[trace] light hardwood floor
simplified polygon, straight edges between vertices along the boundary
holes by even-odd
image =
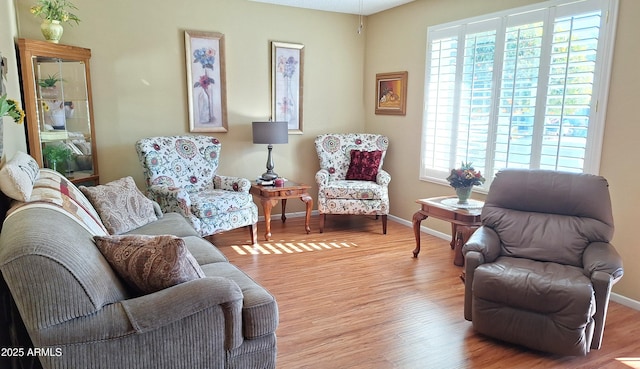
[[[462,268],[452,265],[453,253],[446,241],[426,234],[422,234],[422,249],[418,259],[411,256],[415,245],[412,228],[390,220],[387,235],[381,235],[381,222],[372,217],[328,216],[324,234],[318,233],[318,217],[312,217],[312,233],[308,235],[304,232],[303,218],[289,218],[284,224],[278,219],[272,221],[273,242],[263,242],[264,222],[258,222],[259,248],[249,247],[246,228],[212,236],[210,240],[234,263],[270,291],[277,299],[280,312],[280,323],[278,329],[278,369],[318,368],[322,369],[453,368],[640,368],[640,312],[614,302],[610,306],[602,348],[591,352],[585,357],[561,357],[535,352],[474,334],[471,323],[463,319],[463,284],[459,278]]]

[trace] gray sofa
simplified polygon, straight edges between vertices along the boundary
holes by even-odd
[[[170,234],[180,236],[206,276],[144,295],[136,294],[112,268],[95,244],[92,233],[73,211],[87,204],[73,201],[78,189],[62,180],[58,189],[63,203],[29,204],[10,211],[0,234],[0,270],[21,318],[23,324],[34,347],[40,350],[39,360],[43,368],[174,368],[274,368],[276,356],[276,329],[278,322],[277,302],[270,293],[229,262],[216,247],[204,239],[177,213],[165,214],[158,219],[126,233],[150,235]]]

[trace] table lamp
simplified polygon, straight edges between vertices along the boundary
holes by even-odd
[[[284,144],[288,143],[288,122],[252,122],[253,142],[255,144],[268,144],[268,156],[266,164],[267,171],[259,178],[264,181],[270,181],[274,180],[279,176],[273,171],[274,165],[272,154],[273,144]]]

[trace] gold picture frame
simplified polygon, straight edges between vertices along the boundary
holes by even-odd
[[[382,115],[406,115],[407,82],[408,78],[408,71],[401,71],[403,72],[383,73],[376,74],[376,89],[375,114]]]
[[[226,98],[225,42],[223,33],[185,30],[185,48],[189,120],[189,132],[228,132]]]

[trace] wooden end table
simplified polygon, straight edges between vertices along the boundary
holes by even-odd
[[[294,198],[298,198],[306,204],[306,212],[305,225],[306,233],[310,234],[310,220],[313,203],[312,197],[308,194],[308,190],[312,186],[286,181],[283,187],[265,186],[253,183],[249,192],[259,198],[263,209],[265,220],[266,229],[265,236],[265,240],[269,241],[271,237],[271,211],[280,199],[283,207],[281,217],[283,223],[286,219],[285,211],[287,199]]]
[[[434,218],[444,220],[450,222],[452,227],[452,239],[450,243],[451,248],[454,249],[454,265],[459,266],[464,266],[464,258],[462,254],[462,247],[473,233],[481,224],[480,218],[482,207],[485,204],[481,201],[469,199],[469,205],[463,208],[455,205],[458,197],[452,196],[443,196],[438,197],[415,200],[422,208],[413,215],[413,226],[416,243],[416,247],[413,251],[413,256],[417,257],[420,250],[420,222],[430,216]]]

